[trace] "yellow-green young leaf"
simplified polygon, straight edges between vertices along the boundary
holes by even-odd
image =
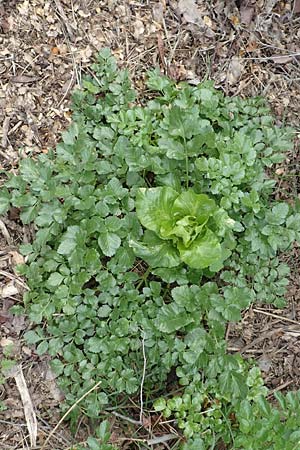
[[[160,398],[156,400],[153,405],[156,412],[157,411],[163,411],[166,407],[166,400],[164,398]]]
[[[136,210],[138,218],[144,227],[155,232],[158,236],[163,237],[161,234],[161,230],[167,230],[171,231],[174,226],[174,218],[171,213],[171,207],[178,195],[176,191],[169,187],[159,187],[157,188],[151,188],[147,189],[143,188],[139,189],[136,199]]]
[[[192,190],[188,190],[179,195],[174,202],[172,209],[172,214],[174,214],[176,218],[182,218],[186,216],[191,216],[195,218],[198,224],[202,224],[207,221],[209,217],[213,215],[217,209],[215,201],[211,199],[205,194],[197,194]]]
[[[222,255],[222,251],[221,246],[217,237],[211,230],[207,229],[204,236],[199,236],[187,249],[183,244],[179,242],[178,247],[180,254],[181,259],[187,264],[191,267],[197,269],[201,269],[206,268],[220,259]]]

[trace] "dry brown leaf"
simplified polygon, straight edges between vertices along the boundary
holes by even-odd
[[[253,18],[254,12],[254,8],[245,5],[240,8],[240,15],[241,23],[242,23],[249,26]]]
[[[152,12],[154,21],[158,23],[158,24],[162,24],[164,19],[164,8],[162,3],[160,2],[159,2],[153,6]]]
[[[12,257],[12,261],[14,266],[21,264],[24,264],[25,261],[23,256],[19,253],[16,251],[10,251],[9,253]]]
[[[14,340],[10,339],[12,338],[8,338],[2,337],[4,338],[1,338],[0,342],[0,346],[3,348],[7,347],[15,345],[14,344]]]
[[[34,76],[18,75],[20,76],[16,76],[12,77],[12,81],[15,83],[31,83],[36,81],[39,80],[39,77]]]
[[[143,22],[141,20],[137,19],[134,23],[134,36],[136,40],[138,40],[144,35],[145,29]]]
[[[246,51],[248,52],[252,52],[257,50],[258,46],[258,43],[254,40],[250,40],[247,45],[246,47]]]
[[[267,355],[263,355],[262,357],[258,359],[258,365],[261,370],[262,371],[266,373],[269,372],[272,366],[272,361]]]
[[[15,282],[11,281],[1,288],[0,289],[0,298],[5,298],[12,297],[20,293],[17,287],[14,283]]]
[[[178,9],[179,13],[183,15],[183,17],[186,22],[201,25],[205,24],[203,22],[202,15],[196,4],[195,0],[179,0],[178,5]]]
[[[56,380],[57,377],[53,372],[50,367],[48,367],[45,374],[45,379],[47,382],[47,386],[51,395],[55,401],[60,402],[64,399],[64,395],[57,385]]]
[[[4,324],[12,321],[12,315],[7,313],[3,311],[0,311],[0,324]]]
[[[241,58],[237,57],[233,57],[229,65],[227,73],[227,80],[230,85],[234,85],[237,83],[241,76],[243,70],[243,66]]]
[[[239,17],[235,15],[231,15],[229,18],[231,22],[235,27],[239,25],[240,23],[240,21]]]
[[[293,10],[294,14],[299,14],[300,12],[300,0],[294,0],[294,6]]]
[[[27,325],[25,318],[25,316],[21,315],[13,315],[13,317],[11,323],[11,328],[15,334],[19,336],[20,335],[22,331],[26,329]]]

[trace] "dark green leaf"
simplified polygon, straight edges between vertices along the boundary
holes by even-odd
[[[99,246],[104,254],[105,255],[110,257],[114,255],[121,244],[121,240],[119,236],[117,234],[106,231],[99,234],[98,241]]]
[[[190,323],[194,322],[194,318],[190,315],[186,313],[184,309],[178,306],[174,303],[171,303],[162,307],[158,313],[158,317],[155,321],[157,327],[161,332],[168,333],[172,333],[175,331],[182,329]]]
[[[2,187],[0,191],[0,215],[1,215],[7,212],[9,208],[10,204],[11,195],[7,189]]]

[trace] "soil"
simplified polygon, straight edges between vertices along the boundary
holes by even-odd
[[[121,67],[127,67],[137,90],[143,93],[145,73],[149,67],[156,67],[177,81],[185,80],[193,84],[210,77],[227,95],[253,96],[258,95],[266,97],[276,115],[278,124],[287,123],[295,127],[295,149],[287,155],[285,163],[275,168],[273,175],[279,180],[277,196],[289,200],[299,195],[299,159],[300,29],[300,0],[287,1],[265,0],[224,0],[134,1],[120,0],[1,0],[0,5],[0,125],[0,175],[4,171],[16,172],[19,158],[33,156],[40,152],[46,152],[59,141],[61,132],[71,121],[69,106],[71,92],[86,74],[96,52],[106,46],[110,47]],[[74,439],[67,425],[62,424],[56,428],[61,416],[59,407],[63,397],[56,385],[47,357],[38,357],[32,348],[26,346],[22,336],[31,326],[23,316],[14,317],[9,312],[10,307],[21,303],[26,284],[15,272],[15,265],[23,261],[17,246],[22,242],[30,242],[30,229],[21,225],[16,209],[0,219],[0,352],[2,359],[10,352],[16,361],[21,372],[12,371],[0,388],[0,400],[7,408],[0,412],[0,446],[2,450],[31,448],[22,395],[28,394],[37,416],[39,449],[48,437],[52,437],[43,450],[72,448],[72,442],[83,440],[89,431],[90,424],[83,421],[78,426]],[[285,255],[292,269],[286,309],[278,310],[271,306],[257,305],[244,312],[242,323],[228,326],[227,338],[230,350],[256,359],[264,375],[265,381],[271,392],[300,388],[300,315],[299,248],[295,246],[292,253]],[[122,419],[115,417],[113,437],[118,442],[123,439],[122,448],[140,448],[132,425],[120,426]],[[173,432],[171,425],[160,425],[160,432],[168,433]],[[164,443],[154,448],[170,448]]]

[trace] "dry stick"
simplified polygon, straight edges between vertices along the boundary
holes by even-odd
[[[295,320],[280,316],[276,314],[267,312],[267,311],[262,310],[254,308],[252,308],[252,312],[253,311],[257,313],[260,313],[268,316],[276,318],[281,320],[284,321],[295,324],[300,326],[300,322]]]
[[[88,395],[93,391],[100,385],[102,381],[100,381],[90,389],[77,400],[68,410],[62,417],[54,428],[50,433],[41,448],[41,450],[44,450],[47,444],[54,434],[58,428],[64,420],[75,407]]]
[[[138,421],[126,416],[114,411],[108,413],[113,415],[114,415],[114,416],[129,422],[135,425],[142,425],[141,421]]]
[[[72,72],[72,76],[68,83],[67,88],[63,96],[59,102],[57,107],[60,107],[63,102],[68,95],[72,87],[74,82],[75,74],[74,69]]]
[[[21,121],[21,120],[17,122],[16,125],[15,125],[9,130],[8,135],[9,136],[14,132],[22,125],[23,121]],[[39,54],[38,57],[40,56]]]
[[[296,52],[298,53],[293,53],[281,55],[276,55],[268,57],[244,57],[241,59],[246,60],[258,60],[262,61],[267,60],[274,60],[287,57],[296,57],[300,56],[300,52]]]
[[[159,436],[149,440],[147,440],[147,444],[150,445],[154,445],[162,443],[165,443],[170,440],[178,439],[178,436],[170,433],[165,435]]]
[[[267,397],[268,398],[270,398],[274,393],[279,391],[283,389],[293,383],[293,380],[290,380],[286,382],[275,388],[271,391],[270,392]]]

